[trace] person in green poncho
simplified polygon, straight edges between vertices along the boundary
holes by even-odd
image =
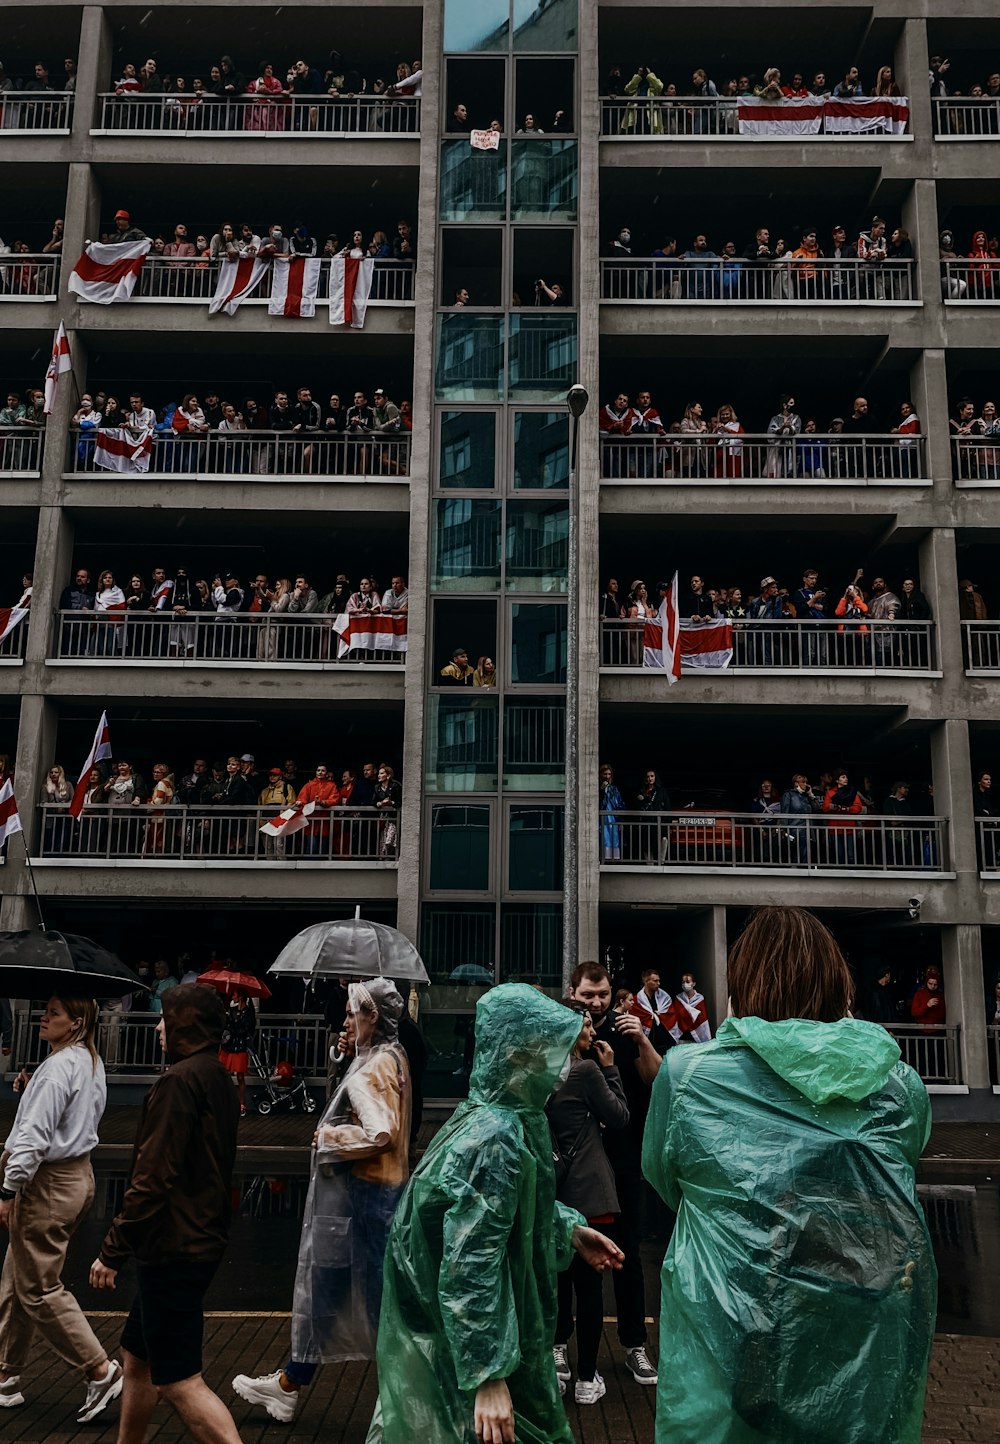
[[[367,1444],[467,1444],[472,1439],[498,1444],[572,1444],[553,1364],[557,1271],[568,1266],[574,1249],[598,1270],[621,1266],[622,1253],[607,1237],[587,1227],[581,1215],[556,1202],[551,1138],[543,1106],[569,1070],[571,1052],[581,1033],[581,1018],[528,985],[508,984],[491,989],[477,1004],[475,1051],[468,1098],[436,1136],[399,1202],[388,1241],[377,1353],[380,1392]]]
[[[657,1073],[643,1143],[643,1172],[679,1218],[662,1269],[661,1345],[656,1420],[658,1444],[919,1444],[928,1361],[935,1317],[936,1271],[928,1234],[915,1193],[915,1168],[930,1131],[927,1091],[887,1030],[849,1016],[854,985],[833,936],[814,916],[800,909],[769,907],[756,912],[729,955],[730,1013],[712,1043],[668,1052]]]

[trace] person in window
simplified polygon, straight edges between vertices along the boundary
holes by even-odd
[[[470,663],[466,649],[462,647],[458,647],[453,651],[450,663],[440,669],[439,676],[439,686],[473,686],[474,670]]]
[[[495,664],[487,654],[479,657],[473,676],[473,687],[495,688],[497,684],[497,676]]]
[[[623,812],[625,807],[621,792],[614,782],[613,769],[606,763],[600,766],[599,806],[601,819],[602,862],[620,861],[622,856],[621,839],[621,829],[616,814]]]

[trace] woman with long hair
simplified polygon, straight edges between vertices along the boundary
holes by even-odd
[[[95,598],[95,610],[98,619],[96,623],[96,656],[113,656],[122,652],[126,601],[124,593],[116,583],[113,573],[108,569],[100,573]]]
[[[64,768],[57,764],[50,767],[43,785],[40,800],[43,805],[67,807],[72,800],[75,791],[65,776]],[[68,829],[74,825],[68,817],[51,811],[45,814],[44,841],[44,855],[49,856],[66,852],[69,839]]]
[[[90,1156],[98,1141],[98,1127],[106,1105],[106,1076],[94,1042],[98,1007],[92,999],[52,996],[42,1014],[38,1034],[50,1050],[22,1090],[12,1130],[6,1140],[0,1194],[0,1223],[8,1232],[8,1245],[0,1283],[0,1409],[24,1405],[20,1374],[37,1354],[32,1342],[36,1330],[60,1360],[87,1379],[86,1395],[76,1422],[89,1423],[122,1392],[122,1367],[110,1359],[61,1276],[69,1242],[89,1210],[96,1190]]]
[[[884,1027],[851,1017],[855,987],[833,935],[810,912],[790,906],[757,909],[728,956],[729,1013],[713,1043],[669,1050],[655,1079],[643,1146],[643,1174],[679,1217],[663,1266],[656,1444],[747,1444],[757,1440],[842,1444],[919,1444],[936,1302],[936,1272],[929,1235],[916,1194],[915,1168],[930,1131],[930,1106],[924,1086]]]

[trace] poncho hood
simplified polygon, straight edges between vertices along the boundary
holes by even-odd
[[[720,1043],[739,1042],[749,1047],[777,1074],[813,1103],[822,1104],[838,1098],[860,1101],[882,1088],[902,1053],[895,1041],[882,1026],[849,1017],[833,1024],[797,1019],[769,1022],[756,1017],[727,1018],[716,1034]]]
[[[226,1021],[225,1008],[218,994],[206,984],[195,983],[174,987],[163,994],[162,1010],[165,1026],[166,1053],[169,1059],[178,1060],[210,1047],[218,1051]]]
[[[583,1021],[578,1014],[526,984],[505,984],[493,988],[479,1000],[476,1012],[476,1042],[469,1094],[469,1102],[498,1103],[511,1107],[541,1109],[558,1085],[560,1073],[581,1033]]]

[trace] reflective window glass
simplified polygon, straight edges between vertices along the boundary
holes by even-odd
[[[503,50],[508,48],[509,24],[509,0],[445,0],[444,29],[444,49],[446,53],[458,53]]]
[[[576,221],[578,209],[577,142],[548,138],[513,139],[511,146],[511,217],[517,221],[551,220]]]
[[[507,141],[501,138],[497,150],[483,150],[471,147],[468,138],[442,142],[441,154],[439,211],[441,221],[462,221],[470,219],[503,218],[506,208],[507,169]]]
[[[434,804],[431,808],[429,887],[433,890],[456,890],[487,891],[490,883],[490,807],[482,805],[452,804]]]
[[[510,591],[552,592],[566,590],[568,551],[568,503],[562,499],[550,501],[515,500],[507,501],[505,559],[506,588]]]
[[[513,482],[515,489],[541,489],[567,487],[569,480],[569,420],[565,412],[521,412],[516,413],[514,423],[514,473]]]
[[[528,696],[505,698],[503,786],[506,791],[539,791],[560,789],[564,783],[565,745],[565,697]]]
[[[555,805],[539,806],[514,806],[510,808],[508,832],[508,891],[560,892],[563,886],[564,807]]]
[[[502,317],[472,313],[462,310],[438,317],[438,350],[436,392],[438,399],[461,401],[486,401],[503,399],[503,322]]]
[[[431,694],[427,700],[427,756],[425,784],[428,791],[451,792],[496,791],[498,776],[498,697],[481,689],[470,690],[457,695]]]
[[[446,411],[441,414],[441,439],[439,483],[442,488],[464,490],[493,488],[495,481],[495,414],[491,412],[472,412]]]
[[[575,381],[578,368],[577,316],[549,310],[539,315],[514,314],[510,319],[508,384],[512,397],[544,401],[563,400],[568,389]]]
[[[536,604],[519,602],[511,605],[511,682],[521,684],[564,684],[566,679],[566,608],[564,604]]]
[[[439,590],[497,590],[500,579],[500,541],[502,517],[502,501],[455,497],[435,502],[436,518],[434,539],[433,586]]]
[[[555,51],[574,51],[578,45],[578,21],[577,0],[513,0],[514,50],[519,51],[533,51],[545,54]]]
[[[562,975],[563,917],[561,903],[511,903],[501,907],[500,952],[500,974],[503,981],[526,979],[539,982],[544,987],[559,987]]]

